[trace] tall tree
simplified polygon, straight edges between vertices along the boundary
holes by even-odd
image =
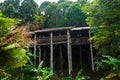
[[[8,17],[13,18],[15,14],[15,9],[13,5],[14,4],[9,4],[3,12],[5,16],[6,15]]]
[[[19,18],[19,13],[20,15],[19,10],[20,4],[20,0],[5,0],[3,4],[2,2],[2,9],[1,9],[5,16],[10,17],[14,17]],[[10,15],[11,13],[12,15],[13,16]],[[14,11],[14,15],[13,13]]]
[[[42,3],[39,8],[39,14],[38,12],[40,22],[42,23],[40,26],[40,28],[45,28],[48,20],[47,13],[46,15],[47,11],[47,6],[52,3],[48,1],[46,1]]]
[[[34,0],[24,0],[22,3],[20,8],[21,18],[23,18],[25,22],[33,22],[36,14],[36,8],[38,8],[37,2],[36,4]]]
[[[47,6],[51,3],[48,1],[43,2],[40,6],[40,11],[43,12],[43,11],[46,12],[46,10]]]
[[[80,4],[82,6],[87,3],[88,0],[78,0],[78,1]]]
[[[57,3],[51,3],[46,7],[45,16],[44,14],[45,17],[44,28],[53,27],[55,27],[57,24],[57,14],[56,10],[57,6]]]
[[[94,36],[90,39],[94,41],[94,45],[96,49],[98,49],[100,54],[106,54],[118,57],[118,56],[120,52],[120,8],[119,10],[120,6],[120,0],[93,0],[95,1],[91,2],[84,7],[83,9],[88,15],[89,16],[86,21],[87,21],[88,25],[93,27],[95,27],[93,32]]]
[[[66,25],[65,20],[65,15],[68,10],[68,9],[72,3],[71,1],[66,1],[59,3],[59,5],[57,7],[57,13],[58,17],[57,24],[58,27],[65,26]]]
[[[59,0],[58,3],[61,3],[67,1],[69,0]]]
[[[85,23],[86,15],[86,14],[82,12],[80,3],[75,2],[72,4],[71,5],[68,9],[65,15],[65,19],[67,19],[65,21],[66,25],[71,26],[86,26],[86,21]]]
[[[76,26],[86,26],[85,17],[86,19],[86,14],[82,12],[81,8],[83,4],[84,3],[79,2],[78,4],[78,2],[74,2],[65,0],[60,0],[61,2],[58,1],[58,3],[54,3],[46,2],[42,3],[42,5],[40,7],[42,13],[43,11],[45,20],[44,23],[44,28],[51,27],[56,27],[69,26],[73,26],[71,25]],[[87,4],[87,1],[86,2]]]
[[[0,3],[0,10],[2,10],[2,4],[4,3]]]

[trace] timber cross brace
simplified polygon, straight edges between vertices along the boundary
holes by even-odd
[[[48,65],[46,66],[50,66],[52,72],[54,72],[54,67],[56,64],[59,65],[61,71],[63,71],[65,67],[66,64],[68,69],[68,74],[71,75],[73,70],[74,64],[73,65],[74,61],[77,63],[76,59],[77,60],[79,60],[78,67],[83,68],[83,66],[87,66],[90,67],[91,70],[94,70],[94,65],[93,56],[94,56],[93,52],[92,43],[89,41],[88,40],[91,35],[89,32],[90,27],[62,27],[60,28],[51,28],[47,29],[37,30],[33,32],[31,32],[32,34],[32,38],[34,42],[33,48],[34,58],[34,63],[35,67],[43,60],[44,63]],[[38,57],[38,58],[36,57],[37,55]],[[60,73],[63,74],[63,72]],[[66,56],[68,57],[65,57]],[[59,62],[56,62],[57,61]],[[91,65],[88,65],[89,64]],[[75,66],[76,68],[76,65]]]

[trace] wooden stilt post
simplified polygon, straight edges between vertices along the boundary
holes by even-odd
[[[34,67],[36,67],[36,43],[37,45],[36,40],[36,34],[34,34]]]
[[[80,65],[82,69],[82,53],[81,44],[80,46]]]
[[[60,51],[59,49],[60,53],[59,51],[60,61],[60,65],[61,75],[63,75],[63,64],[62,51],[62,46],[60,45],[59,47]]]
[[[68,66],[69,70],[67,71],[69,71],[69,75],[71,75],[72,69],[72,55],[71,42],[70,30],[67,30],[67,43],[68,55]]]
[[[46,46],[44,46],[44,49],[43,58],[44,66],[46,62]]]
[[[41,46],[39,46],[39,64],[41,61]]]
[[[50,32],[50,64],[51,72],[53,72],[53,32]]]
[[[93,72],[94,70],[94,66],[93,53],[92,42],[90,40],[90,53],[91,57],[90,55],[91,59],[91,66]],[[91,34],[89,30],[89,39],[91,36]]]

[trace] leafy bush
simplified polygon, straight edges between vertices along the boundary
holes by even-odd
[[[76,79],[74,80],[90,80],[91,77],[89,76],[82,76],[83,70],[81,69],[77,74]]]
[[[62,80],[73,80],[73,78],[71,77],[63,77]]]
[[[82,68],[77,74],[75,78],[75,79],[71,77],[63,77],[62,80],[90,80],[92,78],[90,76],[86,76],[82,75],[83,71]]]
[[[103,55],[100,61],[98,61],[97,66],[98,70],[102,71],[101,70],[101,66],[102,67],[105,69],[107,69],[107,72],[105,71],[106,72],[105,75],[107,74],[106,78],[109,79],[107,78],[112,78],[118,76],[120,79],[120,60],[116,58],[109,56]],[[98,67],[98,65],[99,65],[99,66]]]
[[[105,59],[102,60],[103,63],[109,64],[109,66],[112,66],[112,71],[110,73],[115,73],[115,75],[112,74],[111,77],[111,78],[117,76],[120,78],[120,60],[112,57],[110,56],[103,56]],[[116,76],[116,74],[117,74],[117,75]]]
[[[39,64],[37,68],[35,68],[33,63],[31,60],[30,63],[24,66],[26,67],[22,68],[22,73],[23,71],[24,75],[21,75],[23,79],[24,80],[49,80],[52,75],[53,77],[53,73],[49,70],[51,69],[47,67],[43,67],[43,61]]]
[[[0,78],[1,80],[5,80],[9,78],[11,75],[7,73],[6,72],[5,70],[1,69],[0,70]]]
[[[119,71],[120,69],[120,60],[117,59],[110,56],[103,56],[105,59],[102,60],[103,63],[106,63],[110,65],[111,67],[112,65],[112,69],[115,71]]]
[[[0,73],[0,77],[1,79],[5,78],[4,79],[8,78],[8,76],[4,74],[12,74],[12,70],[13,71],[17,68],[19,68],[23,66],[28,62],[29,58],[27,54],[26,55],[27,51],[24,48],[28,47],[30,39],[28,33],[25,28],[21,27],[20,28],[16,28],[14,25],[14,19],[1,17],[2,15],[1,11],[0,14],[0,32],[1,30],[0,35],[0,70],[4,70],[1,72]]]

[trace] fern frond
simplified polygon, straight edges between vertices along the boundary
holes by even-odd
[[[18,43],[11,43],[13,44],[9,44],[8,46],[1,48],[4,50],[14,49],[17,48],[21,48],[21,45]]]

